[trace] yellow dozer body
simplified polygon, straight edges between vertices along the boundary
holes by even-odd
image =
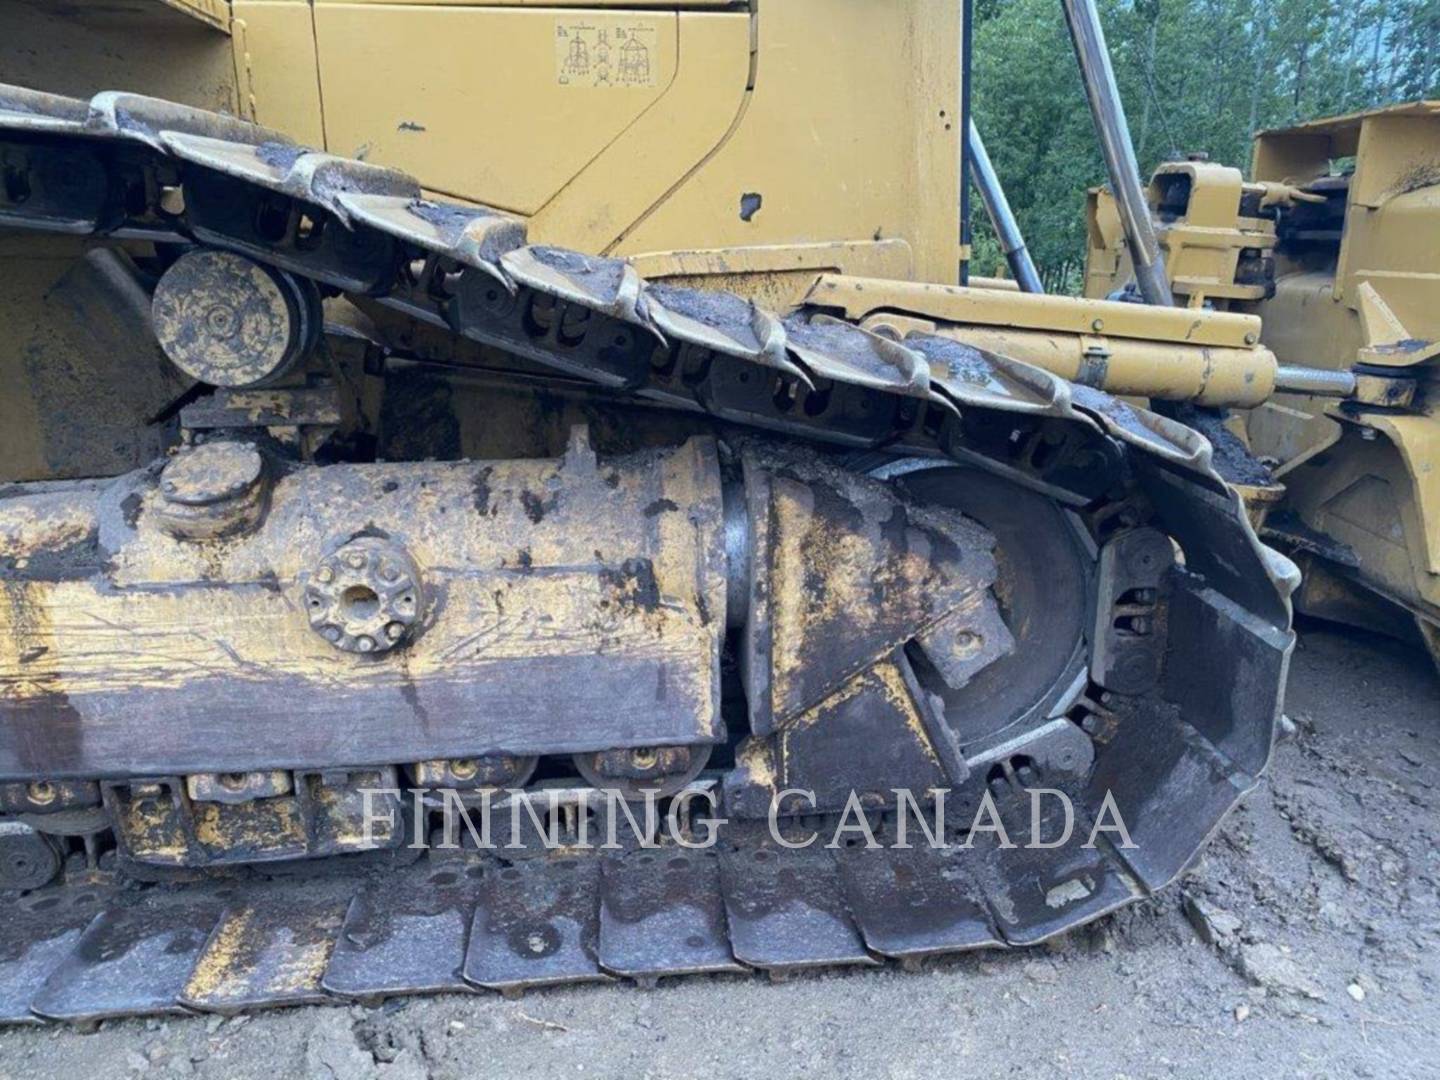
[[[1261,340],[1284,365],[1304,365],[1333,373],[1312,385],[1325,396],[1306,395],[1304,381],[1236,418],[1232,426],[1271,468],[1276,486],[1255,503],[1265,536],[1294,555],[1306,572],[1296,603],[1306,612],[1407,638],[1418,635],[1440,662],[1440,247],[1440,102],[1416,102],[1258,134],[1249,182],[1234,168],[1204,161],[1162,164],[1148,189],[1173,287],[1192,310],[1204,306],[1261,316]],[[1128,265],[1115,204],[1107,193],[1092,193],[1086,294],[1105,297],[1124,281]]]

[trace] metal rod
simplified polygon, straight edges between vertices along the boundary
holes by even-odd
[[[1041,293],[1045,291],[1010,205],[973,119],[968,126],[967,139],[971,176],[1003,249],[1013,277],[1022,291],[1029,293]]]
[[[1165,272],[1163,260],[1142,186],[1129,130],[1094,0],[1062,0],[1091,110],[1134,267],[1137,284],[1147,304],[1173,306],[1174,300]]]
[[[1354,394],[1356,387],[1356,377],[1351,371],[1323,369],[1281,364],[1276,367],[1275,378],[1275,391],[1280,392],[1302,393],[1328,397],[1348,397]]]
[[[960,70],[959,84],[960,98],[958,116],[954,118],[959,130],[960,232],[961,251],[968,252],[972,242],[970,185],[969,148],[965,134],[970,128],[973,57],[973,0],[961,0],[961,30],[959,66]],[[969,285],[970,259],[968,253],[960,262],[958,279],[961,286]]]

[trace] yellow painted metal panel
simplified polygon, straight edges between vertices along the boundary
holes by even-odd
[[[302,143],[316,148],[325,146],[311,6],[307,0],[235,0],[233,35],[242,99],[241,114],[261,124],[284,132]]]
[[[744,105],[749,74],[750,20],[747,13],[684,13],[679,20],[679,69],[666,94],[631,125],[536,214],[531,224],[531,238],[596,252],[606,251],[626,229],[655,204],[727,136]],[[592,53],[581,38],[557,39],[557,48],[565,50],[564,64],[579,46]]]
[[[958,258],[958,95],[954,57],[959,41],[959,4],[838,3],[833,0],[788,0],[759,6],[758,56],[752,101],[734,134],[698,171],[622,239],[618,252],[633,253],[709,247],[738,247],[900,237],[909,241],[916,251],[915,274],[933,280],[955,280]]]
[[[331,151],[405,169],[431,189],[532,215],[666,93],[678,71],[677,16],[674,12],[611,12],[505,7],[453,7],[375,3],[324,3],[315,9],[327,143]],[[591,46],[584,76],[568,66],[556,39],[584,35]],[[645,74],[622,76],[620,50],[637,41],[646,52]]]
[[[1109,337],[1250,350],[1255,345],[1262,322],[1254,315],[1101,301],[1046,294],[1029,294],[995,290],[875,281],[830,275],[820,280],[810,298],[815,304],[843,309],[849,318],[860,318],[879,310],[904,311],[951,323],[977,324],[1080,335],[1103,334]]]

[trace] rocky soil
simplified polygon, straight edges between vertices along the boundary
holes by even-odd
[[[964,955],[907,975],[897,969],[821,974],[773,986],[760,978],[692,978],[645,991],[624,987],[566,989],[510,1000],[484,996],[391,1002],[379,1008],[291,1009],[252,1017],[111,1022],[94,1029],[0,1030],[0,1078],[223,1077],[415,1080],[472,1076],[779,1077],[1037,1076],[1042,1077],[1440,1077],[1440,682],[1424,656],[1386,641],[1311,627],[1295,657],[1288,707],[1294,734],[1279,750],[1271,776],[1234,814],[1181,885],[1037,951]]]

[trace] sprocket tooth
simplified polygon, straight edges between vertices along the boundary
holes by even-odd
[[[461,973],[465,960],[471,920],[480,888],[481,866],[476,862],[457,860],[423,862],[402,881],[382,880],[367,887],[350,902],[334,951],[320,985],[334,995],[361,999],[406,994],[471,991]]]
[[[187,979],[179,999],[182,1005],[202,1011],[235,1012],[264,1007],[322,1003],[331,1000],[321,984],[356,883],[349,881],[307,881],[302,887],[283,879],[267,885],[246,887],[225,909]]]
[[[465,981],[477,986],[512,994],[537,987],[611,980],[601,969],[598,961],[600,861],[597,857],[571,857],[558,853],[519,861],[509,867],[487,867],[482,879],[463,970]]]
[[[266,140],[251,144],[200,134],[166,131],[159,136],[162,146],[180,159],[324,208],[348,223],[350,217],[340,196],[360,194],[415,200],[421,195],[419,183],[403,172],[331,155],[285,141]]]
[[[165,150],[165,135],[197,135],[229,143],[253,146],[263,144],[291,145],[292,141],[284,134],[235,117],[152,97],[121,91],[107,91],[95,95],[89,102],[86,132],[92,134],[110,135],[141,142],[157,150]]]
[[[97,1020],[123,1016],[185,1013],[178,1001],[193,968],[221,914],[225,902],[216,890],[198,886],[180,893],[149,892],[133,903],[108,907],[83,932],[70,955],[56,968],[32,1002],[32,1011],[44,1018],[73,1021]]]
[[[836,859],[848,904],[869,948],[882,955],[899,960],[916,960],[933,955],[1004,945],[991,922],[980,891],[970,877],[973,853],[954,847],[930,847],[918,824],[910,848],[838,848]]]
[[[32,893],[10,904],[0,925],[0,1025],[42,1022],[31,1009],[32,1001],[50,976],[71,954],[86,928],[97,918],[103,908],[103,897],[109,890],[72,886],[68,888],[50,888]]]
[[[805,316],[797,313],[783,320],[789,351],[813,376],[843,383],[868,387],[910,397],[932,398],[928,365],[917,353],[892,340],[863,330],[851,323],[825,315]]]
[[[785,329],[780,319],[747,299],[726,291],[697,289],[652,282],[645,290],[648,314],[668,337],[779,370],[813,388],[814,384],[808,372],[789,359]]]
[[[371,227],[490,275],[513,292],[515,286],[501,266],[501,259],[505,254],[524,245],[527,225],[521,219],[487,208],[463,206],[417,198],[387,195],[342,193],[335,200],[352,221]]]
[[[747,969],[736,961],[730,947],[717,853],[711,849],[668,848],[644,850],[603,858],[599,953],[604,969],[649,985],[662,976],[707,973],[743,972]]]
[[[7,84],[0,84],[0,129],[44,133],[81,134],[90,112],[90,103],[83,100]]]
[[[721,881],[733,955],[743,963],[758,969],[781,972],[803,968],[876,964],[847,908],[835,860],[829,851],[807,848],[792,850],[770,840],[758,829],[741,839],[723,841],[720,850]]]

